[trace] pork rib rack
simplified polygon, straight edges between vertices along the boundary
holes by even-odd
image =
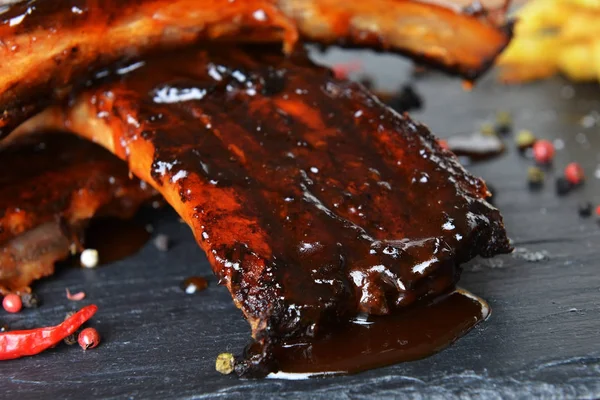
[[[510,39],[510,25],[500,26],[491,19],[416,0],[380,0],[358,1],[333,0],[25,0],[11,5],[0,6],[0,136],[6,135],[25,119],[41,110],[55,99],[67,95],[73,85],[85,85],[90,74],[121,60],[130,60],[150,52],[187,45],[197,41],[269,42],[282,44],[288,54],[298,43],[299,38],[325,45],[336,44],[397,52],[472,80],[485,71]]]
[[[213,49],[193,49],[164,55],[138,63],[113,80],[87,90],[65,108],[50,109],[23,127],[21,133],[48,127],[68,129],[98,143],[128,162],[131,172],[154,186],[187,222],[219,278],[250,323],[256,344],[239,371],[244,374],[263,374],[275,368],[269,345],[285,338],[316,335],[330,325],[359,313],[384,315],[422,299],[452,290],[459,276],[459,265],[477,255],[488,257],[511,249],[498,211],[484,200],[489,194],[483,181],[466,173],[452,153],[441,148],[427,128],[387,108],[357,83],[335,79],[329,70],[312,65],[301,51],[286,57],[277,52],[221,46]]]

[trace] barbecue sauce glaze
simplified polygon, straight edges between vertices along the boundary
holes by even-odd
[[[68,133],[40,132],[38,134],[20,138],[0,149],[3,172],[0,176],[0,292],[27,292],[32,281],[53,273],[55,262],[64,259],[74,250],[81,250],[85,229],[90,219],[99,216],[122,218],[130,218],[142,203],[156,194],[150,186],[134,178],[130,178],[126,164],[99,146]],[[128,246],[132,239],[121,236],[122,247]],[[107,243],[107,237],[115,238],[114,232],[102,235]],[[96,234],[96,242],[100,241]]]
[[[329,70],[315,66],[301,52],[285,57],[274,51],[221,46],[209,49],[192,49],[141,61],[116,71],[114,79],[91,88],[64,111],[68,128],[107,147],[129,163],[130,171],[154,186],[190,226],[221,284],[225,284],[252,327],[254,341],[236,370],[242,376],[263,376],[276,369],[274,347],[288,340],[324,337],[341,323],[362,313],[384,316],[452,291],[460,273],[459,265],[478,255],[486,256],[511,251],[499,212],[484,200],[489,196],[484,182],[464,171],[453,154],[441,148],[427,128],[387,108],[358,84],[334,78]]]
[[[278,363],[279,371],[268,376],[272,378],[295,379],[318,376],[357,373],[366,370],[427,357],[443,349],[465,334],[477,324],[489,317],[490,309],[485,301],[461,289],[435,299],[387,316],[374,316],[362,315],[336,327],[332,332],[323,337],[310,340],[303,339],[286,341],[274,349],[275,357]]]

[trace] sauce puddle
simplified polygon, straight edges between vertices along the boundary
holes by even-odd
[[[137,222],[130,219],[106,218],[98,218],[91,220],[85,231],[85,248],[92,248],[98,251],[100,265],[112,263],[126,258],[136,253],[146,244],[150,237],[144,226]]]
[[[484,300],[462,289],[457,290],[428,304],[415,307],[395,315],[383,316],[369,316],[362,319],[356,318],[335,333],[311,342],[303,341],[287,342],[275,350],[275,356],[279,362],[280,372],[270,374],[268,378],[289,379],[305,379],[311,377],[329,375],[350,374],[398,363],[420,359],[431,355],[447,347],[489,316],[490,308]]]

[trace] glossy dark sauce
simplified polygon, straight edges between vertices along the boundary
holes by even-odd
[[[288,341],[274,349],[274,354],[279,366],[279,371],[268,376],[273,378],[294,379],[313,376],[339,374],[353,374],[366,370],[427,357],[447,347],[489,316],[490,310],[486,302],[470,293],[462,291],[456,291],[426,304],[421,304],[399,313],[386,316],[364,316],[338,326],[323,338]]]
[[[25,0],[12,5],[0,5],[0,56],[3,60],[0,70],[0,138],[8,134],[22,122],[48,105],[63,99],[75,88],[93,77],[90,72],[167,48],[175,48],[191,44],[199,40],[212,41],[218,40],[279,43],[291,48],[297,38],[297,33],[291,22],[280,13],[272,0],[233,1],[225,0],[212,0],[200,2],[196,0]]]
[[[100,265],[108,264],[125,259],[135,254],[149,241],[150,235],[142,224],[131,219],[107,218],[100,218],[91,220],[85,232],[84,237],[83,244],[85,248],[92,248],[98,251]]]
[[[466,172],[451,153],[441,149],[427,128],[387,108],[358,84],[334,79],[328,70],[314,66],[300,51],[289,58],[263,48],[224,47],[175,53],[149,60],[130,73],[90,91],[80,104],[87,114],[77,113],[70,122],[73,129],[105,145],[129,163],[131,171],[154,185],[191,227],[221,283],[226,285],[254,328],[253,335],[263,349],[238,373],[256,376],[270,372],[269,351],[271,344],[283,338],[311,337],[327,331],[357,312],[384,315],[452,290],[460,274],[459,264],[479,254],[487,256],[511,250],[498,211],[486,203],[486,184]],[[97,129],[106,122],[111,130]]]

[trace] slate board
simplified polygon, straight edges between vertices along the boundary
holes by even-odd
[[[507,153],[495,160],[469,166],[473,172],[486,178],[498,191],[494,202],[503,212],[508,230],[519,253],[486,260],[477,259],[466,266],[460,285],[488,300],[493,309],[492,317],[448,349],[428,359],[374,370],[353,376],[297,381],[242,381],[233,376],[222,376],[214,370],[214,358],[222,351],[240,352],[249,337],[249,329],[224,288],[217,287],[205,258],[193,240],[188,228],[169,210],[141,215],[155,226],[155,233],[167,233],[175,244],[168,253],[160,253],[150,242],[134,257],[94,270],[67,268],[34,286],[44,303],[41,308],[12,316],[0,315],[14,329],[57,323],[67,312],[94,301],[101,308],[93,322],[104,338],[100,348],[85,353],[77,347],[59,346],[38,356],[0,363],[0,398],[197,398],[268,399],[289,398],[334,399],[397,398],[600,398],[600,227],[595,218],[579,219],[576,204],[584,198],[600,205],[600,180],[593,175],[600,162],[600,125],[585,129],[580,123],[582,117],[600,109],[600,88],[595,84],[573,86],[559,78],[521,87],[502,87],[488,76],[471,93],[463,92],[459,82],[436,74],[417,81],[416,88],[425,97],[425,110],[412,114],[442,137],[474,131],[500,109],[513,112],[515,129],[528,128],[537,135],[565,142],[555,161],[555,173],[571,160],[582,162],[589,179],[583,188],[562,199],[555,195],[553,180],[540,192],[528,192],[525,175],[531,161],[519,156],[512,145],[513,137],[507,137]],[[379,86],[394,88],[409,77],[408,64],[393,57],[334,52],[322,57],[330,61],[363,57],[367,69],[376,73]],[[189,297],[178,286],[189,275],[209,275],[211,286],[204,292]],[[67,302],[64,288],[88,293],[82,303]],[[547,259],[532,263],[524,258],[548,255]]]

